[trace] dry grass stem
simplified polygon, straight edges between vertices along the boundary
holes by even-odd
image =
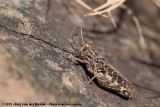
[[[112,3],[116,0],[112,0],[112,2],[109,1],[111,0],[107,0],[107,2],[98,7],[93,10],[98,11],[99,11],[103,9],[109,7],[107,6],[111,5],[111,3]]]
[[[94,10],[88,5],[81,0],[76,0],[78,3],[87,9],[94,12],[98,12],[95,10]],[[109,17],[103,14],[98,14],[106,18],[110,18]]]
[[[108,12],[108,16],[109,16],[112,23],[114,27],[118,27],[117,26],[114,20],[110,11]]]
[[[136,16],[133,16],[133,21],[135,22],[139,36],[140,40],[141,47],[144,49],[146,49],[146,46],[144,38],[142,29],[138,20]]]
[[[87,9],[91,11],[90,13],[83,15],[86,16],[92,16],[92,14],[95,15],[100,15],[107,18],[110,18],[112,23],[113,23],[114,27],[116,27],[116,24],[112,16],[111,11],[116,8],[118,7],[126,1],[124,0],[107,0],[107,2],[98,7],[94,9],[92,8],[81,0],[76,0],[78,3]],[[108,15],[109,16],[104,15],[104,13],[106,13],[107,11]],[[102,10],[103,9],[105,10]]]
[[[127,0],[106,0],[107,2],[98,7],[93,9],[93,8],[88,5],[81,0],[76,0],[78,3],[87,9],[91,11],[83,16],[89,16],[100,15],[104,17],[110,18],[112,23],[114,26],[115,28],[116,26],[116,24],[112,16],[111,11],[119,7],[120,7],[127,10],[130,15],[132,15],[133,14],[131,10],[129,9],[128,8],[125,4],[124,6],[123,3]],[[142,29],[140,25],[139,21],[137,17],[133,15],[133,17],[132,18],[135,24],[139,35],[141,47],[144,49],[146,48],[146,46],[143,34]],[[156,4],[156,5],[160,6],[160,0],[153,0]],[[108,16],[104,15],[104,13],[108,13]]]
[[[89,16],[101,14],[111,11],[117,8],[125,2],[125,0],[120,0],[119,2],[115,2],[117,3],[113,2],[114,4],[111,5],[105,9],[101,11],[95,12],[91,12],[85,15]]]
[[[152,0],[156,5],[160,8],[160,0]]]
[[[112,5],[117,3],[119,0],[107,0],[107,2],[100,6],[94,9],[94,10],[99,11]]]
[[[133,14],[132,10],[127,7],[127,6],[123,4],[123,5],[120,6],[121,8],[127,10],[127,13],[130,15],[132,15],[132,19],[136,26],[137,30],[140,40],[140,44],[141,48],[146,49],[147,46],[146,46],[144,38],[142,29],[139,21],[137,17],[134,15]]]

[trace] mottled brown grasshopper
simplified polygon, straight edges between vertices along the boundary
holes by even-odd
[[[81,28],[82,45],[79,49],[77,49],[71,44],[74,49],[77,50],[79,54],[77,58],[76,57],[71,58],[67,58],[68,57],[62,56],[64,57],[68,59],[73,59],[85,64],[85,65],[87,69],[92,75],[93,76],[89,82],[90,82],[94,79],[96,79],[99,85],[105,89],[110,90],[111,90],[126,98],[131,98],[132,94],[132,90],[134,89],[133,85],[124,77],[105,59],[93,49],[90,43],[84,43],[83,39],[82,30]]]

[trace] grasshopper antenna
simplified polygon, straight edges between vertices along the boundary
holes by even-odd
[[[81,25],[81,35],[82,45],[84,43],[83,36],[82,23]]]

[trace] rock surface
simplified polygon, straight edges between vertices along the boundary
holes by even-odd
[[[146,48],[142,49],[139,42],[139,39],[136,28],[132,20],[132,17],[128,15],[124,10],[120,9],[113,10],[113,15],[118,25],[115,29],[109,19],[105,19],[99,16],[87,17],[82,17],[86,10],[73,0],[0,0],[0,98],[1,106],[17,102],[26,103],[39,103],[41,102],[59,104],[81,104],[82,107],[130,107],[155,107],[160,105],[160,60],[160,34],[160,17],[159,10],[150,0],[133,1],[129,1],[126,3],[133,11],[140,21],[143,31],[146,44]],[[91,42],[94,48],[98,51],[130,81],[134,84],[135,88],[132,99],[126,100],[113,93],[109,92],[98,87],[96,83],[92,83],[88,86],[87,84],[88,80],[87,71],[79,64],[75,61],[69,61],[60,56],[64,55],[68,57],[74,57],[75,53],[68,40],[72,40],[76,47],[81,42],[79,38],[80,32],[80,22],[83,26],[84,40],[87,42]],[[88,0],[87,3],[95,7],[95,3],[101,3],[102,0],[92,2]],[[51,105],[46,106],[50,107]]]

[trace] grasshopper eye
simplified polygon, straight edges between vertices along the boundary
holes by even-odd
[[[88,49],[88,47],[85,47],[81,50],[83,51],[87,51]]]

